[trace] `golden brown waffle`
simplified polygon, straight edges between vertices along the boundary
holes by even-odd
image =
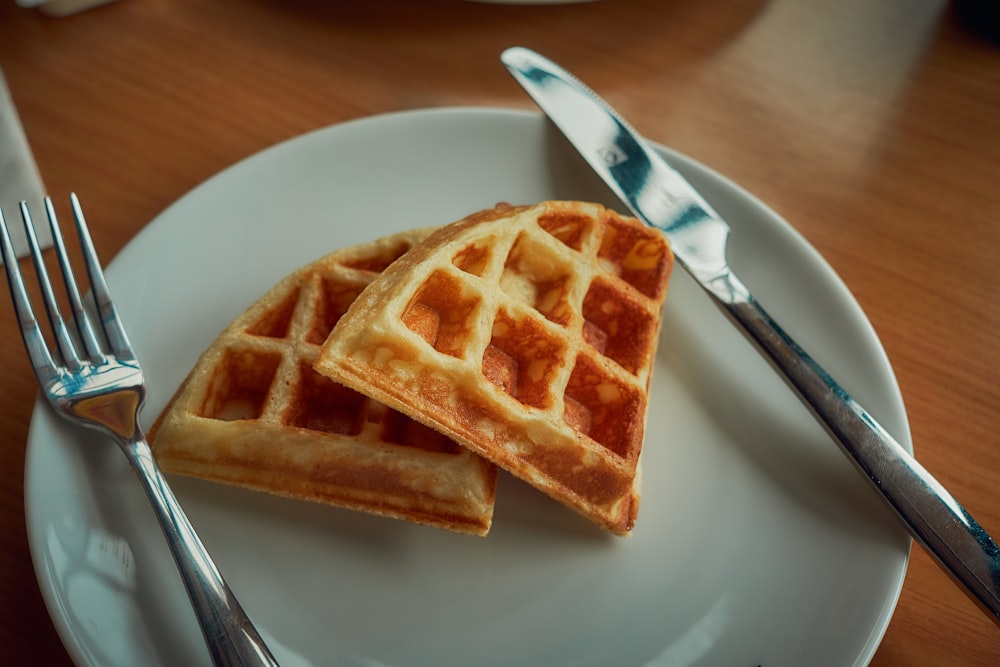
[[[469,533],[485,535],[491,526],[496,480],[496,467],[473,453],[402,414],[317,374],[311,367],[324,339],[353,300],[383,269],[431,231],[417,230],[331,253],[285,278],[223,331],[207,349],[150,432],[154,453],[166,471],[260,490],[279,495],[337,505]]]
[[[638,507],[637,467],[645,426],[648,390],[665,295],[673,258],[663,234],[597,205],[577,202],[547,202],[531,207],[497,206],[441,229],[390,267],[361,294],[325,342],[315,366],[320,373],[375,398],[458,441],[613,532],[624,535],[633,527]]]

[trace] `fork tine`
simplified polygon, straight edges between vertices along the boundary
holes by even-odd
[[[93,293],[99,312],[103,329],[113,354],[121,361],[135,360],[134,351],[119,317],[108,287],[78,198],[75,193],[70,193],[70,199],[83,254]]]
[[[59,308],[38,242],[30,212],[27,203],[22,200],[20,208],[26,234],[40,287],[43,295],[43,299],[58,349],[64,364],[71,371],[78,370],[82,365],[73,342]]]
[[[58,375],[58,371],[47,346],[32,308],[18,263],[18,259],[14,250],[8,227],[2,211],[0,209],[0,243],[11,296],[18,318],[22,337],[26,346],[30,361],[43,384]]]
[[[71,266],[58,219],[51,198],[45,197],[44,204],[52,235],[53,242],[62,272],[64,285],[69,299],[70,308],[76,328],[87,355],[94,364],[104,363],[105,358],[88,316],[84,308],[77,283]]]

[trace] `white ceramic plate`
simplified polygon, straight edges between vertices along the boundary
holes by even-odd
[[[679,269],[672,280],[655,372],[644,459],[644,498],[636,530],[626,540],[607,535],[519,482],[502,476],[492,534],[482,539],[181,478],[172,480],[176,493],[235,591],[284,665],[424,666],[601,665],[844,666],[868,663],[891,616],[905,572],[909,541],[840,453],[763,362]],[[226,324],[285,274],[332,249],[409,227],[446,223],[499,201],[526,203],[555,197],[615,202],[552,128],[538,114],[488,109],[440,109],[375,117],[320,130],[264,151],[214,177],[167,209],[123,250],[106,272],[151,384],[143,423],[150,424],[200,353]],[[51,615],[71,655],[81,665],[207,665],[206,652],[161,535],[124,459],[111,443],[68,426],[41,405],[32,418],[26,469],[27,524],[37,575]],[[907,447],[910,435],[894,376],[868,320],[829,266],[778,216],[738,187],[686,158],[669,153],[733,226],[732,261],[764,303]]]

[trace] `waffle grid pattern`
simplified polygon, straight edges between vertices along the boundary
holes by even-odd
[[[641,445],[649,358],[656,342],[662,294],[657,276],[663,272],[661,242],[653,231],[648,233],[609,217],[602,225],[589,216],[569,216],[557,213],[539,216],[537,225],[523,225],[514,237],[493,233],[454,253],[450,265],[442,265],[428,277],[400,317],[405,326],[440,353],[472,362],[482,359],[481,373],[489,382],[526,407],[555,413],[565,423],[615,456],[634,462]]]
[[[197,417],[224,421],[249,420],[363,440],[458,455],[463,449],[439,433],[355,391],[338,384],[315,372],[312,367],[322,342],[353,300],[377,274],[336,265],[331,271],[317,272],[287,296],[277,308],[231,331],[225,339],[225,348],[212,374],[213,378],[196,412]]]
[[[497,206],[445,227],[394,264],[362,294],[325,343],[315,366],[321,373],[373,397],[435,428],[611,531],[623,534],[632,528],[638,505],[637,468],[644,435],[649,383],[672,260],[665,236],[600,206],[578,202],[545,202],[531,207]]]
[[[323,341],[353,301],[382,270],[431,231],[419,229],[371,244],[334,252],[285,278],[226,328],[197,362],[192,373],[150,432],[155,454],[167,471],[313,500],[482,535],[489,531],[495,490],[495,468],[440,433],[383,404],[318,374],[312,367]]]

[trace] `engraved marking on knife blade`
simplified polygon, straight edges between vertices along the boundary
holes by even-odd
[[[602,161],[609,167],[614,167],[623,163],[629,159],[627,153],[616,146],[612,146],[599,149],[598,154]]]

